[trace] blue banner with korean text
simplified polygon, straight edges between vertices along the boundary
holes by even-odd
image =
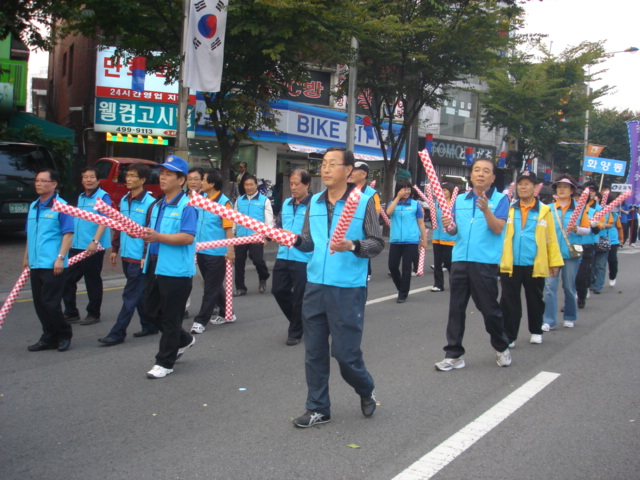
[[[589,156],[585,156],[583,167],[583,171],[597,172],[610,175],[621,176],[625,174],[627,162],[618,160]]]

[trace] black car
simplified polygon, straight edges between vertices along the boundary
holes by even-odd
[[[34,144],[26,143],[6,142],[0,141],[0,230],[6,231],[11,230],[24,230],[25,228],[29,204],[38,198],[35,189],[34,182],[37,172],[44,168],[55,168],[53,159],[49,151],[44,147]]]

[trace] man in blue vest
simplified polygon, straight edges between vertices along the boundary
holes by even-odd
[[[263,294],[266,290],[266,282],[270,276],[264,257],[264,249],[265,243],[255,243],[235,246],[235,279],[236,289],[235,296],[242,296],[247,294],[247,288],[245,282],[245,267],[247,255],[251,258],[258,274],[259,280],[259,292]],[[257,177],[248,174],[243,177],[242,183],[245,193],[236,200],[235,210],[269,225],[273,225],[273,212],[271,204],[267,197],[258,192]],[[255,232],[241,225],[236,225],[236,237],[252,236]]]
[[[311,254],[280,245],[273,271],[272,292],[279,306],[289,322],[288,335],[286,344],[290,346],[297,345],[303,336],[302,313],[302,303],[307,280],[307,265]],[[277,228],[283,228],[297,234],[301,233],[309,202],[311,196],[308,192],[311,181],[311,177],[308,171],[303,169],[296,169],[289,175],[290,188],[292,197],[285,200],[276,223]]]
[[[364,323],[364,310],[367,293],[367,269],[368,259],[380,253],[384,246],[373,198],[363,194],[346,235],[338,244],[330,241],[349,195],[356,186],[347,182],[354,165],[354,153],[342,147],[331,147],[325,153],[321,167],[322,178],[327,190],[312,196],[307,210],[302,231],[294,246],[303,252],[312,252],[307,268],[307,283],[303,303],[303,325],[305,344],[305,368],[308,391],[305,413],[292,421],[295,426],[303,428],[329,422],[331,418],[328,386],[331,355],[337,360],[342,376],[360,397],[361,409],[364,417],[370,417],[376,409],[376,400],[373,393],[374,382],[365,365],[360,348]]]
[[[105,252],[110,246],[110,229],[90,221],[74,217],[74,235],[70,255],[74,256],[86,250],[92,255],[81,262],[77,263],[68,269],[63,298],[65,307],[65,318],[67,322],[88,325],[100,322],[103,293],[103,284],[101,275]],[[107,205],[111,205],[110,195],[99,187],[97,172],[94,167],[85,167],[81,173],[81,180],[84,191],[78,197],[78,208],[95,213],[94,206],[98,198],[102,199]],[[87,307],[87,316],[80,321],[76,300],[77,283],[84,277],[89,301]],[[97,251],[98,243],[106,250]]]
[[[190,333],[199,335],[205,331],[205,327],[209,322],[214,325],[235,322],[235,315],[232,315],[230,320],[226,320],[224,280],[225,280],[226,260],[233,262],[235,257],[234,246],[202,250],[197,253],[197,262],[204,281],[204,288],[200,310],[195,318]],[[233,222],[205,210],[198,210],[197,242],[213,241],[233,238]],[[219,170],[209,170],[203,174],[202,189],[203,195],[212,201],[231,208],[231,203],[227,196],[222,193],[223,179]],[[217,304],[219,308],[219,313],[215,318],[212,314]]]
[[[141,263],[144,251],[144,241],[139,238],[135,238],[114,229],[112,237],[112,252],[110,256],[110,263],[115,266],[118,253],[121,253],[122,267],[126,280],[122,295],[123,304],[115,324],[107,336],[98,340],[103,346],[113,346],[125,341],[127,328],[136,309],[139,315],[142,328],[140,332],[133,333],[135,337],[157,334],[158,330],[147,318],[144,308],[144,294],[145,276],[142,271]],[[135,222],[141,225],[146,225],[147,214],[150,207],[155,201],[154,197],[144,189],[144,183],[151,177],[151,169],[147,164],[135,163],[129,166],[125,177],[127,187],[129,191],[122,199],[120,203],[120,212]]]
[[[28,347],[31,352],[54,349],[61,351],[68,350],[72,336],[72,326],[65,322],[61,306],[64,284],[65,270],[68,262],[68,253],[71,246],[74,229],[73,217],[51,210],[54,200],[67,203],[55,194],[60,176],[55,170],[46,169],[37,173],[35,181],[35,189],[40,198],[30,205],[27,221],[27,241],[23,261],[23,269],[29,266],[34,307],[42,326],[43,332],[38,342]]]
[[[496,361],[499,366],[504,367],[511,365],[511,357],[508,347],[509,341],[505,332],[502,314],[498,300],[498,266],[503,252],[504,229],[509,210],[509,199],[492,186],[495,179],[495,163],[486,159],[479,159],[472,164],[470,178],[473,188],[467,195],[458,195],[454,208],[454,219],[457,227],[448,232],[457,235],[452,254],[452,262],[450,274],[450,299],[448,323],[446,334],[448,344],[444,347],[445,359],[435,364],[436,370],[445,371],[463,368],[465,363],[462,357],[465,352],[462,343],[465,327],[466,309],[470,296],[483,316],[486,330],[490,335],[491,344],[496,352]],[[443,224],[445,228],[451,224],[451,220],[443,217]]]
[[[189,198],[183,189],[188,171],[188,165],[186,160],[171,154],[161,166],[160,177],[160,187],[166,196],[152,207],[148,226],[144,239],[148,246],[144,269],[146,275],[145,296],[145,310],[149,319],[161,333],[159,348],[154,367],[146,374],[149,379],[163,378],[172,373],[175,362],[189,348],[195,343],[195,339],[181,327],[187,300],[192,288],[192,278],[195,273],[195,238],[197,231],[197,214],[195,208],[187,205]]]

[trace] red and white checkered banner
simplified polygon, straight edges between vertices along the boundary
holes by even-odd
[[[589,188],[585,188],[579,199],[570,219],[567,225],[567,230],[571,227],[576,225],[578,219],[582,214],[585,206],[589,198]]]
[[[450,203],[453,207],[455,204],[455,202],[459,193],[459,187],[456,186],[453,191],[451,195],[451,199]]]
[[[419,276],[423,276],[424,274],[425,255],[426,251],[424,247],[421,244],[419,247],[419,256],[417,270],[416,275]]]
[[[330,243],[339,243],[343,240],[350,225],[353,219],[353,217],[358,207],[361,197],[361,189],[357,187],[351,191],[343,208],[335,229],[332,236]],[[331,251],[331,255],[335,252]]]
[[[369,185],[369,187],[374,188],[375,188],[376,182],[376,180],[373,180]]]
[[[145,233],[144,227],[126,216],[102,200],[101,198],[97,198],[94,207],[95,210],[103,213],[114,220],[120,223],[131,232],[136,234],[131,236],[139,238],[143,237]]]
[[[384,223],[389,227],[391,226],[391,221],[390,219],[383,208],[381,208],[380,214],[383,219]]]
[[[60,202],[54,199],[52,210],[85,220],[117,230],[122,231],[133,237],[135,236],[134,232],[129,229],[117,221],[107,217],[71,206]]]
[[[0,330],[2,327],[3,323],[21,292],[30,276],[30,268],[26,266],[0,309]],[[70,266],[92,255],[86,251],[80,253],[69,259],[68,266]],[[102,246],[98,245],[98,251],[103,250]]]
[[[446,230],[450,230],[455,227],[452,216],[451,209],[444,196],[438,177],[434,168],[428,151],[425,149],[419,152],[419,155],[428,177],[431,185],[432,191],[438,202],[443,213],[443,217],[450,219],[451,223]]]
[[[432,227],[432,230],[438,229],[437,214],[435,203],[431,194],[431,190],[429,184],[425,185],[425,190],[426,194],[422,193],[422,192],[417,185],[413,186],[414,190],[418,193],[422,200],[426,202],[429,208]]]
[[[233,322],[233,262],[230,260],[225,258],[225,320],[229,322]]]
[[[217,240],[201,242],[196,242],[196,251],[208,250],[209,249],[224,247],[264,242],[264,236],[261,234],[255,234],[250,236],[244,237],[229,238]]]
[[[600,204],[602,208],[606,207],[608,198],[610,193],[608,189],[607,191],[603,192],[602,195],[602,199]]]
[[[538,197],[544,184],[542,183],[540,183],[535,187],[534,192],[534,197]]]
[[[511,182],[506,193],[507,198],[508,197],[510,203],[512,201],[514,192],[515,183],[513,182]]]
[[[188,204],[213,213],[256,232],[263,234],[281,245],[291,248],[297,239],[297,235],[283,230],[272,227],[262,222],[212,201],[204,197],[197,193],[194,193]]]
[[[615,208],[622,204],[627,198],[631,196],[632,191],[626,191],[621,193],[618,197],[609,204],[605,206],[602,210],[596,213],[590,221],[598,223],[601,220]]]

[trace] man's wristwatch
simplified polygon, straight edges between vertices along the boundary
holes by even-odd
[[[355,251],[356,249],[356,245],[355,240],[353,243],[352,241],[351,251]]]
[[[94,239],[92,239],[92,243],[95,243],[96,245],[100,242]]]
[[[58,259],[63,260],[64,260],[64,255],[58,254],[57,257]]]

